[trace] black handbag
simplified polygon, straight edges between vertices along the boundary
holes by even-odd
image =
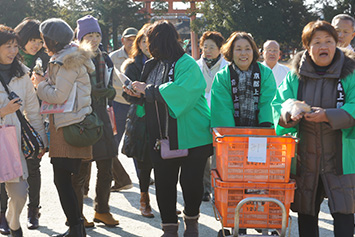
[[[141,117],[136,115],[137,105],[132,104],[129,109],[126,121],[125,132],[122,148],[122,153],[129,157],[134,158],[139,161],[143,161],[144,157],[148,152],[148,139],[146,129],[146,125],[145,116]]]
[[[26,159],[35,158],[37,158],[38,154],[44,149],[44,144],[40,136],[35,130],[32,126],[23,115],[20,110],[17,110],[16,113],[21,125],[21,142],[22,152],[23,152]],[[16,99],[14,98],[19,98],[14,92],[10,92],[2,77],[0,75],[0,80],[2,84],[9,96],[9,100]]]

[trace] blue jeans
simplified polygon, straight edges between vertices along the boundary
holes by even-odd
[[[115,141],[118,148],[119,145],[125,130],[126,121],[127,115],[130,105],[128,104],[123,104],[115,101],[114,100],[112,104],[115,116],[115,120],[117,129],[117,133],[115,136]],[[132,183],[130,178],[129,176],[123,167],[118,158],[114,158],[113,161],[112,165],[112,169],[113,179],[115,182],[114,186],[117,188],[122,187],[124,186]]]
[[[112,105],[113,107],[115,118],[116,125],[117,129],[117,133],[115,136],[116,145],[119,146],[120,142],[125,130],[126,121],[127,115],[130,105],[128,104],[124,104],[114,101],[113,101]]]

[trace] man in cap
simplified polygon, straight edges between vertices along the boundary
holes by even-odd
[[[123,87],[122,89],[123,84],[119,79],[115,70],[113,73],[113,86],[116,90],[116,94],[115,98],[113,102],[113,107],[115,115],[116,125],[117,129],[117,133],[115,136],[116,144],[118,147],[122,137],[125,130],[126,119],[130,104],[122,97]],[[138,32],[138,30],[132,27],[125,29],[122,35],[121,41],[123,45],[121,48],[113,52],[108,56],[110,56],[116,70],[120,71],[121,66],[126,59],[129,58],[133,44],[133,43]],[[118,159],[113,159],[113,171],[114,185],[111,189],[111,191],[118,191],[131,188],[133,186],[131,181],[128,176],[119,171],[124,170],[121,164]]]

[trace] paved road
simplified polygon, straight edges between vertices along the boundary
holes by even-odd
[[[115,217],[120,221],[120,225],[115,228],[107,228],[102,224],[98,224],[93,228],[87,230],[88,236],[97,237],[111,236],[136,237],[140,236],[149,237],[161,236],[162,234],[160,223],[160,217],[155,197],[155,190],[154,186],[150,186],[150,190],[151,204],[156,218],[151,219],[145,218],[140,215],[139,208],[139,198],[140,198],[138,182],[135,172],[132,160],[120,154],[119,158],[130,175],[134,184],[132,189],[117,193],[112,193],[110,201],[111,211]],[[49,158],[46,155],[43,159],[41,169],[42,173],[41,208],[42,215],[40,219],[40,223],[41,227],[37,230],[28,230],[25,225],[26,221],[27,210],[24,210],[21,217],[21,221],[24,232],[24,236],[29,237],[52,236],[50,235],[65,232],[67,228],[64,224],[65,217],[61,208],[56,190],[53,181],[53,173]],[[200,233],[200,237],[215,237],[221,228],[220,224],[214,217],[213,209],[211,204],[207,202],[203,202],[201,206]],[[320,218],[320,237],[327,237],[333,236],[332,231],[332,219],[325,201],[322,206]],[[89,198],[85,200],[84,209],[84,214],[88,220],[92,220],[94,215],[93,204],[96,175],[96,166],[93,165],[90,185]],[[293,220],[292,225],[291,236],[298,236],[297,225],[297,219],[295,213],[291,213]],[[178,196],[178,209],[183,210],[183,203],[181,189],[179,189]],[[183,237],[183,221],[181,216],[180,219],[179,235]],[[256,233],[252,231],[247,233]]]

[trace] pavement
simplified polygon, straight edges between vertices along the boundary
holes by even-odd
[[[120,223],[117,227],[111,228],[107,227],[100,223],[96,223],[94,228],[87,229],[87,236],[98,237],[116,237],[120,236],[125,237],[154,237],[162,235],[161,222],[155,194],[155,187],[151,185],[149,190],[152,208],[155,218],[145,218],[140,215],[139,207],[140,193],[138,182],[132,159],[120,154],[119,159],[129,174],[133,182],[133,188],[120,192],[115,192],[111,193],[110,202],[111,213]],[[41,163],[42,180],[41,197],[41,207],[40,227],[36,230],[28,230],[26,227],[27,208],[24,209],[21,216],[21,222],[23,231],[25,237],[31,237],[50,236],[54,234],[64,233],[67,229],[64,223],[66,219],[59,202],[58,194],[53,182],[53,172],[50,160],[46,154]],[[220,222],[215,219],[214,214],[213,207],[210,202],[203,202],[201,206],[201,216],[199,220],[199,224],[200,237],[217,237],[221,226]],[[322,205],[319,219],[320,231],[320,237],[326,237],[333,236],[332,218],[325,199]],[[92,220],[94,215],[93,203],[95,198],[96,168],[95,162],[92,167],[92,173],[90,183],[89,198],[84,200],[84,215],[88,220]],[[290,212],[292,220],[290,236],[298,236],[297,214]],[[177,208],[183,211],[183,200],[180,186],[178,184],[178,199]],[[180,223],[179,230],[179,236],[183,236],[184,229],[182,215],[179,218]],[[258,233],[253,230],[248,230],[248,234]]]

